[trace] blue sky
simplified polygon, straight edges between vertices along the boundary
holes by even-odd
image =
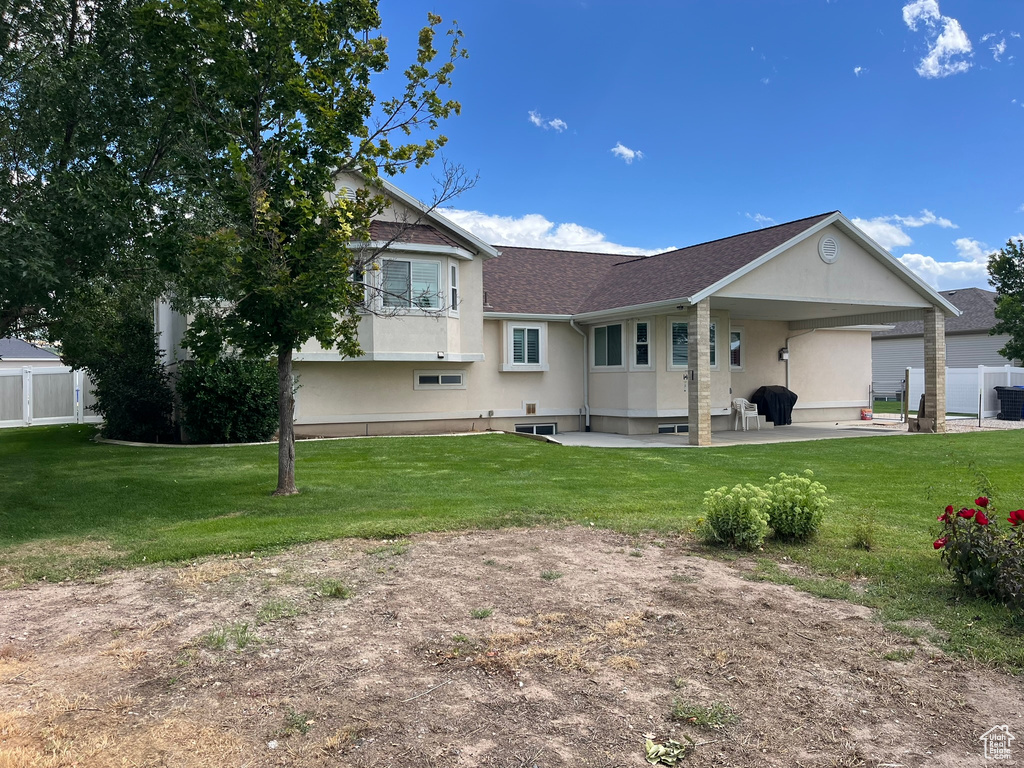
[[[658,252],[837,209],[939,289],[986,285],[985,255],[1024,232],[1024,7],[1022,0],[732,0],[728,2],[601,2],[597,0],[381,0],[380,8],[395,70],[405,69],[428,10],[460,23],[471,58],[457,67],[452,95],[463,103],[462,115],[445,123],[446,157],[480,176],[477,186],[457,200],[451,218],[494,244],[625,252]],[[394,179],[406,191],[425,200],[432,196],[429,170]],[[389,73],[376,84],[381,97],[399,82]]]

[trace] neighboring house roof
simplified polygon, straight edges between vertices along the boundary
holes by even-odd
[[[488,311],[527,314],[577,314],[685,298],[695,295],[770,252],[831,216],[831,212],[647,257],[498,246],[501,256],[484,263],[484,287],[487,294]]]
[[[459,243],[441,232],[433,226],[428,224],[409,224],[376,220],[371,222],[371,240],[379,242],[393,241],[398,242],[461,247]]]
[[[945,334],[987,333],[997,323],[994,313],[997,294],[993,291],[973,287],[939,292],[941,296],[956,306],[963,313],[958,317],[946,317]],[[891,330],[873,332],[872,338],[881,338],[915,336],[923,336],[923,321],[908,321],[895,324]]]
[[[19,339],[13,338],[0,338],[0,359],[11,360],[34,360],[58,362],[60,356]]]

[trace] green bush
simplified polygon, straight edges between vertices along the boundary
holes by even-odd
[[[172,440],[172,424],[173,398],[166,369],[160,362],[151,318],[129,316],[105,331],[103,350],[89,359],[88,371],[93,382],[95,402],[90,409],[103,417],[102,434],[111,439],[145,442],[164,442]]]
[[[181,365],[176,386],[181,408],[181,422],[189,442],[204,443],[256,442],[268,440],[274,433],[278,425],[278,382],[276,366],[269,361],[234,357],[224,357],[212,363],[189,361]]]
[[[765,489],[771,497],[771,503],[768,510],[770,525],[777,537],[792,540],[806,540],[816,532],[831,501],[826,495],[827,487],[813,480],[813,473],[809,468],[800,475],[790,475],[780,473],[778,478],[771,477]]]
[[[703,516],[698,525],[697,533],[706,541],[753,550],[762,544],[768,531],[770,496],[765,490],[750,484],[734,486],[731,490],[725,486],[705,492],[703,504]]]

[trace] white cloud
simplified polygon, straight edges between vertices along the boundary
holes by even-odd
[[[902,247],[909,246],[914,241],[900,227],[892,223],[882,216],[871,220],[852,218],[853,223],[862,230],[873,240],[886,250],[891,250],[895,247]]]
[[[899,260],[935,288],[944,289],[984,285],[987,280],[987,265],[989,255],[996,250],[988,247],[985,243],[971,238],[960,238],[952,242],[957,250],[958,259],[949,261],[940,261],[930,256],[915,253],[902,255]]]
[[[560,133],[568,128],[568,124],[563,120],[559,118],[554,118],[549,120],[532,109],[528,114],[528,119],[530,123],[545,130],[552,129]]]
[[[613,154],[622,159],[628,164],[632,163],[634,159],[643,159],[644,155],[640,150],[634,150],[624,146],[621,142],[617,142],[617,144],[610,150]]]
[[[943,228],[959,228],[951,220],[938,216],[928,209],[923,209],[920,216],[906,216],[894,215],[878,217],[869,220],[858,218],[852,219],[853,223],[861,229],[880,245],[887,250],[897,247],[904,247],[912,245],[913,241],[904,228],[916,228],[933,224]]]
[[[994,44],[989,48],[993,53],[993,57],[995,61],[1000,62],[1002,56],[1005,52],[1007,46],[1005,38]]]
[[[859,77],[863,73],[867,72],[868,70],[860,66],[856,66],[853,70],[855,76]]]
[[[769,85],[771,79],[767,77],[763,77],[760,82],[764,85]]]
[[[1018,212],[1024,213],[1024,204],[1023,204],[1018,208]]]
[[[972,65],[969,59],[972,54],[972,44],[957,19],[941,15],[937,0],[915,0],[903,6],[903,20],[912,31],[923,30],[928,42],[928,51],[916,67],[917,72],[921,77],[934,78],[944,77],[968,71]]]
[[[744,215],[753,221],[762,228],[776,225],[776,221],[772,218],[759,213],[751,214],[749,212]]]
[[[621,245],[607,240],[604,234],[596,230],[574,223],[554,223],[541,214],[528,214],[521,217],[507,217],[457,209],[444,209],[440,212],[448,219],[489,243],[500,245],[623,254],[641,256],[664,252],[673,248],[645,249]]]

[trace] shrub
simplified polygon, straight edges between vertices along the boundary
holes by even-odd
[[[737,485],[730,490],[726,486],[704,492],[703,517],[698,526],[697,533],[707,541],[748,549],[754,549],[762,544],[768,531],[770,496],[765,490],[751,484]]]
[[[1002,529],[993,502],[984,496],[975,499],[975,507],[956,510],[950,504],[938,518],[942,525],[940,536],[932,545],[940,551],[942,562],[965,590],[974,595],[996,598],[1012,606],[1024,608],[1024,510],[1014,510],[1007,518],[1008,530]]]
[[[813,480],[813,472],[808,468],[800,475],[788,475],[780,472],[778,479],[774,477],[770,478],[766,490],[771,497],[771,504],[768,510],[771,527],[778,538],[794,540],[806,540],[816,532],[831,501],[826,495],[827,487]]]
[[[173,407],[173,398],[166,369],[160,362],[151,317],[127,316],[98,335],[103,341],[92,354],[84,358],[94,386],[95,403],[90,408],[103,418],[102,434],[107,438],[145,442],[164,442],[172,439],[171,419]]]
[[[257,442],[269,439],[274,433],[278,424],[277,388],[278,384],[276,367],[268,361],[235,357],[224,357],[212,363],[189,361],[181,366],[177,383],[177,391],[181,407],[181,422],[189,441],[200,443]]]

